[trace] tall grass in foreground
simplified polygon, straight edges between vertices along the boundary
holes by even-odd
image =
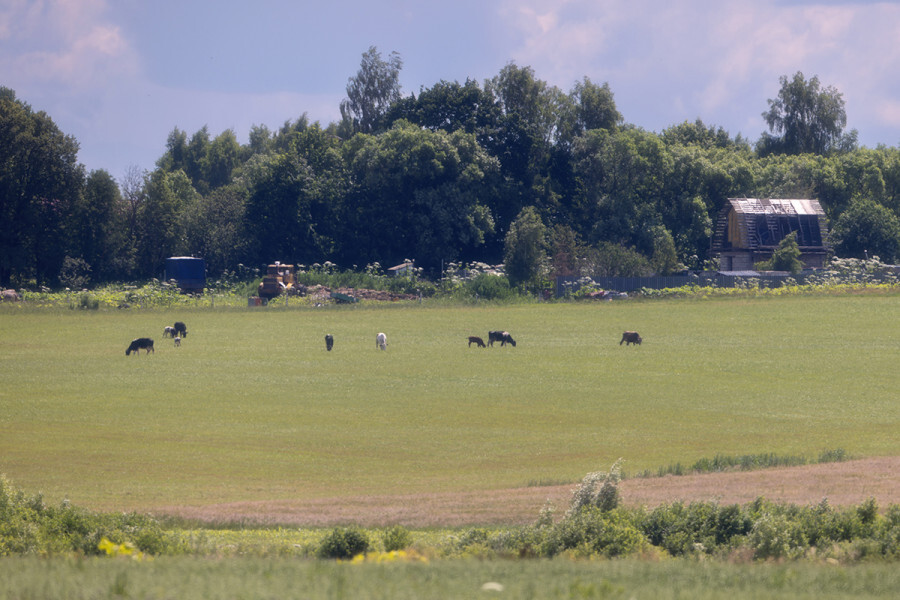
[[[559,599],[705,599],[832,600],[852,598],[893,599],[900,588],[900,569],[888,564],[871,564],[837,568],[827,564],[735,564],[674,560],[658,562],[626,560],[591,562],[574,562],[566,560],[528,561],[447,561],[427,564],[419,563],[358,564],[271,559],[238,558],[217,560],[160,558],[150,562],[102,559],[51,559],[17,558],[0,561],[0,600],[41,599],[93,600],[103,598],[230,600],[237,598],[300,598],[318,600],[345,598],[397,600],[499,598],[506,600]]]

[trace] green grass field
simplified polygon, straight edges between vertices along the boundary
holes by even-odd
[[[626,473],[712,456],[770,452],[814,457],[824,449],[842,448],[856,457],[900,454],[897,360],[900,355],[900,298],[883,296],[530,305],[491,307],[368,306],[111,312],[0,310],[0,469],[20,488],[96,510],[139,510],[168,505],[502,488],[538,482],[574,481],[623,457]],[[486,337],[489,329],[507,329],[518,340],[518,347],[479,349],[465,345],[468,334]],[[143,335],[156,339],[155,354],[125,357],[128,341]],[[162,336],[163,326],[183,319],[190,332],[179,349]],[[638,329],[645,339],[641,347],[618,346],[623,329]],[[388,335],[388,351],[377,351],[374,338],[380,330]],[[324,333],[335,335],[335,350],[325,352]]]
[[[231,600],[237,598],[301,598],[315,600],[348,598],[401,600],[502,598],[512,600],[547,599],[713,599],[818,600],[895,598],[900,581],[900,570],[890,563],[840,567],[805,564],[733,564],[679,560],[655,562],[633,560],[597,561],[540,560],[440,561],[427,564],[336,564],[332,562],[250,558],[215,560],[164,557],[148,563],[102,559],[71,561],[11,557],[0,562],[0,600],[19,600],[23,598],[65,598],[69,600],[108,598],[202,598],[212,600]]]

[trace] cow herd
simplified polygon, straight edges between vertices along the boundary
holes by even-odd
[[[176,347],[180,347],[182,338],[187,336],[187,331],[185,323],[178,321],[172,326],[168,326],[164,327],[163,338],[169,337],[172,338]],[[143,349],[148,354],[155,351],[154,346],[154,339],[143,337],[134,339],[126,350],[126,357],[132,353],[139,354],[139,351]]]
[[[488,333],[488,340],[487,345],[482,338],[478,336],[468,336],[467,340],[469,348],[474,344],[480,348],[493,347],[494,342],[500,342],[501,348],[509,343],[512,347],[516,347],[516,342],[508,331],[493,330]],[[640,345],[642,341],[641,337],[637,332],[631,331],[624,331],[620,345],[625,341],[629,345],[633,344]],[[376,348],[382,350],[387,350],[387,338],[385,333],[381,332],[376,335]],[[334,345],[334,338],[332,334],[325,334],[326,351],[331,351]]]
[[[508,331],[494,330],[488,332],[488,343],[484,342],[483,338],[476,336],[467,337],[469,348],[474,344],[480,348],[493,347],[494,342],[500,342],[500,346],[510,345],[516,348],[516,342]],[[164,327],[163,337],[173,338],[175,347],[180,346],[183,337],[187,336],[186,324],[178,320],[173,326]],[[126,356],[132,353],[139,354],[139,350],[145,350],[147,354],[155,352],[153,338],[138,338],[133,340],[126,350]],[[643,339],[636,331],[624,331],[619,345],[626,342],[626,345],[640,345]],[[376,336],[376,349],[387,350],[387,338],[385,333],[379,332]],[[334,345],[334,338],[332,334],[325,334],[326,351],[331,351]]]

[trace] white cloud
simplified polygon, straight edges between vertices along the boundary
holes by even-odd
[[[38,16],[43,9],[44,2],[40,0],[36,1],[22,0],[4,0],[0,5],[0,40],[14,39],[23,35],[28,35],[33,29],[34,23],[38,20]]]
[[[879,101],[875,108],[878,118],[884,122],[895,127],[900,127],[900,100],[892,99],[886,99]]]
[[[844,94],[850,120],[857,109],[860,124],[877,114],[892,115],[900,73],[900,6],[892,3],[864,2],[816,2],[788,3],[771,0],[748,2],[741,0],[705,1],[672,3],[655,0],[510,0],[501,13],[518,34],[515,61],[533,67],[537,76],[566,90],[581,77],[610,82],[627,120],[653,128],[699,117],[707,122],[756,123],[759,131],[765,128],[760,116],[780,88],[779,77],[802,71],[806,77],[818,76],[822,86],[834,86]]]
[[[11,41],[10,45],[20,49],[0,56],[0,65],[6,77],[15,85],[28,89],[39,86],[56,85],[78,90],[84,90],[135,75],[137,71],[137,64],[131,48],[118,27],[105,19],[107,4],[105,0],[53,0],[30,2],[14,0],[8,3],[0,14],[0,36]]]

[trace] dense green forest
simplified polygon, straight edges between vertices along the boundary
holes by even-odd
[[[879,256],[885,263],[900,259],[900,149],[858,147],[855,131],[845,131],[847,119],[841,92],[801,73],[781,78],[781,90],[760,115],[770,129],[755,143],[699,120],[676,124],[656,134],[626,122],[615,102],[612,90],[585,77],[567,93],[537,78],[532,69],[511,63],[484,83],[442,81],[405,97],[400,91],[401,57],[394,53],[384,59],[374,46],[363,54],[359,72],[349,78],[339,121],[325,126],[302,115],[274,130],[257,124],[242,145],[232,130],[212,134],[206,126],[192,134],[173,128],[152,172],[133,168],[118,181],[103,169],[89,172],[77,161],[78,141],[60,131],[48,114],[35,111],[12,90],[0,86],[0,286],[19,286],[142,280],[161,275],[166,256],[192,255],[205,258],[211,275],[279,260],[306,265],[328,261],[348,269],[376,263],[387,266],[409,259],[434,276],[447,261],[505,262],[512,284],[534,281],[535,274],[632,275],[711,267],[710,238],[717,213],[729,197],[818,198],[827,214],[835,253],[843,257]]]

